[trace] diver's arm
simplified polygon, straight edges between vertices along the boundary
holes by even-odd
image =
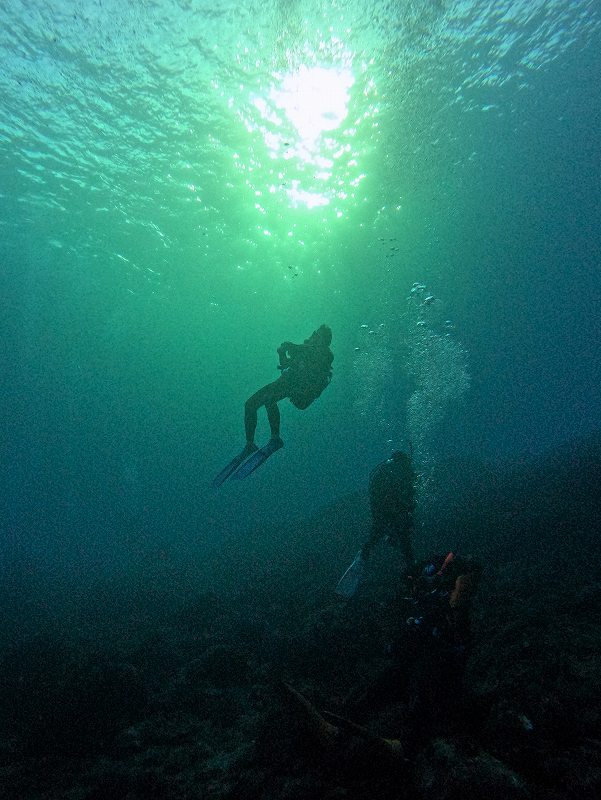
[[[287,368],[290,364],[292,360],[291,355],[291,349],[295,347],[294,343],[288,342],[283,342],[277,350],[278,355],[279,359],[278,369],[282,370]]]
[[[293,359],[301,353],[305,347],[305,345],[299,345],[286,341],[281,344],[277,351],[279,358],[279,368],[284,369],[289,366]]]
[[[279,349],[281,349],[288,353],[290,357],[293,357],[304,350],[307,346],[304,344],[296,344],[292,342],[286,341],[281,344]]]
[[[277,351],[279,360],[278,365],[278,369],[282,370],[286,369],[289,365],[292,360],[287,356],[285,348],[284,349],[282,345]]]

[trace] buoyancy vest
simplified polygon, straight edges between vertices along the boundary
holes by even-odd
[[[472,598],[477,588],[481,572],[481,566],[471,558],[460,557],[450,553],[445,556],[435,556],[418,563],[408,578],[410,590],[411,615],[406,620],[408,627],[422,635],[436,639],[441,645],[455,649],[465,647],[470,637],[469,610]]]
[[[404,512],[412,513],[416,507],[415,496],[415,473],[409,458],[396,458],[392,457],[376,466],[371,472],[369,478],[369,495],[371,511],[373,517],[390,516]]]
[[[290,377],[291,385],[289,398],[293,405],[300,409],[305,409],[318,398],[331,381],[333,356],[329,348],[318,347],[306,345],[301,352],[295,355],[287,371]]]

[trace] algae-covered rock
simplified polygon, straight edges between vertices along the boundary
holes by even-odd
[[[247,656],[234,646],[216,645],[209,648],[200,656],[187,664],[184,671],[184,678],[187,683],[201,683],[220,687],[245,685],[249,679],[249,666]]]
[[[433,741],[430,747],[420,755],[416,769],[415,782],[418,791],[432,800],[451,800],[451,798],[468,797],[472,800],[522,800],[530,796],[523,779],[498,759],[486,752],[482,751],[467,755],[463,753],[450,741],[439,739]]]

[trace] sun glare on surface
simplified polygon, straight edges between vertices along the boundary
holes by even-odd
[[[319,137],[325,132],[337,130],[348,114],[349,91],[355,81],[350,69],[315,67],[302,66],[298,71],[284,76],[280,87],[271,89],[270,98],[278,108],[282,109],[294,127],[301,142],[307,150],[311,151],[316,147]]]
[[[273,203],[285,197],[287,207],[312,209],[332,205],[337,217],[342,215],[340,206],[354,194],[363,177],[358,163],[357,136],[359,127],[364,129],[366,120],[373,120],[376,110],[370,101],[374,93],[373,83],[368,75],[369,65],[360,64],[361,90],[355,89],[356,77],[351,67],[352,55],[341,49],[334,64],[304,64],[288,71],[272,73],[267,85],[251,95],[239,113],[248,132],[253,135],[247,158],[238,156],[237,167],[246,173],[248,185],[259,195],[271,195]]]

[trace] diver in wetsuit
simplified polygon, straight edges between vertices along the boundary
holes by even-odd
[[[387,647],[388,663],[368,686],[355,686],[340,707],[340,713],[321,711],[289,684],[282,684],[284,699],[300,716],[308,733],[335,758],[352,758],[362,752],[377,769],[380,764],[406,764],[431,739],[447,735],[459,726],[463,732],[470,713],[470,697],[464,692],[463,678],[471,647],[470,609],[483,568],[473,557],[449,554],[433,555],[413,565],[408,574],[403,574],[399,585],[400,593],[386,615],[395,620],[397,631],[391,645]],[[379,729],[393,732],[394,738],[384,738],[378,733]],[[362,741],[367,743],[361,752],[355,745]],[[385,709],[383,720],[378,719]]]
[[[369,536],[357,554],[354,560],[337,584],[336,591],[339,596],[349,599],[355,594],[361,583],[367,562],[373,549],[380,541],[385,540],[395,546],[399,547],[404,558],[406,575],[411,570],[414,561],[412,543],[414,527],[415,495],[415,476],[410,455],[401,451],[395,451],[390,458],[377,465],[369,475],[369,497],[371,516],[371,523]]]
[[[306,409],[323,391],[331,381],[333,356],[330,346],[333,331],[327,326],[322,324],[312,335],[301,344],[283,342],[278,349],[280,377],[260,389],[246,400],[244,412],[244,421],[246,444],[242,451],[232,459],[212,481],[212,486],[218,489],[230,476],[239,479],[247,477],[283,445],[280,435],[280,420],[279,401],[288,398],[298,409]],[[257,423],[257,411],[265,405],[271,433],[270,441],[259,450],[254,440]]]
[[[405,561],[405,567],[407,571],[411,570],[414,561],[412,543],[414,524],[415,499],[414,495],[415,475],[409,455],[401,451],[395,451],[390,458],[377,465],[369,475],[369,498],[372,523],[369,537],[360,550],[364,560],[368,559],[374,546],[383,539],[400,548]]]
[[[245,403],[244,423],[246,438],[246,448],[250,454],[256,447],[254,440],[257,423],[257,412],[260,407],[265,406],[271,433],[271,438],[283,446],[280,436],[280,413],[277,403],[287,397],[298,409],[306,409],[322,392],[331,381],[333,356],[329,346],[332,338],[331,328],[322,324],[303,344],[295,344],[291,342],[283,342],[278,349],[280,377],[255,392]]]
[[[356,712],[369,714],[395,702],[402,702],[406,709],[406,722],[417,741],[449,723],[460,708],[463,696],[463,678],[471,647],[471,604],[479,583],[482,570],[481,564],[471,557],[462,557],[451,552],[446,555],[433,555],[414,565],[405,579],[408,591],[398,602],[398,631],[389,650],[389,663],[374,683],[352,704]]]

